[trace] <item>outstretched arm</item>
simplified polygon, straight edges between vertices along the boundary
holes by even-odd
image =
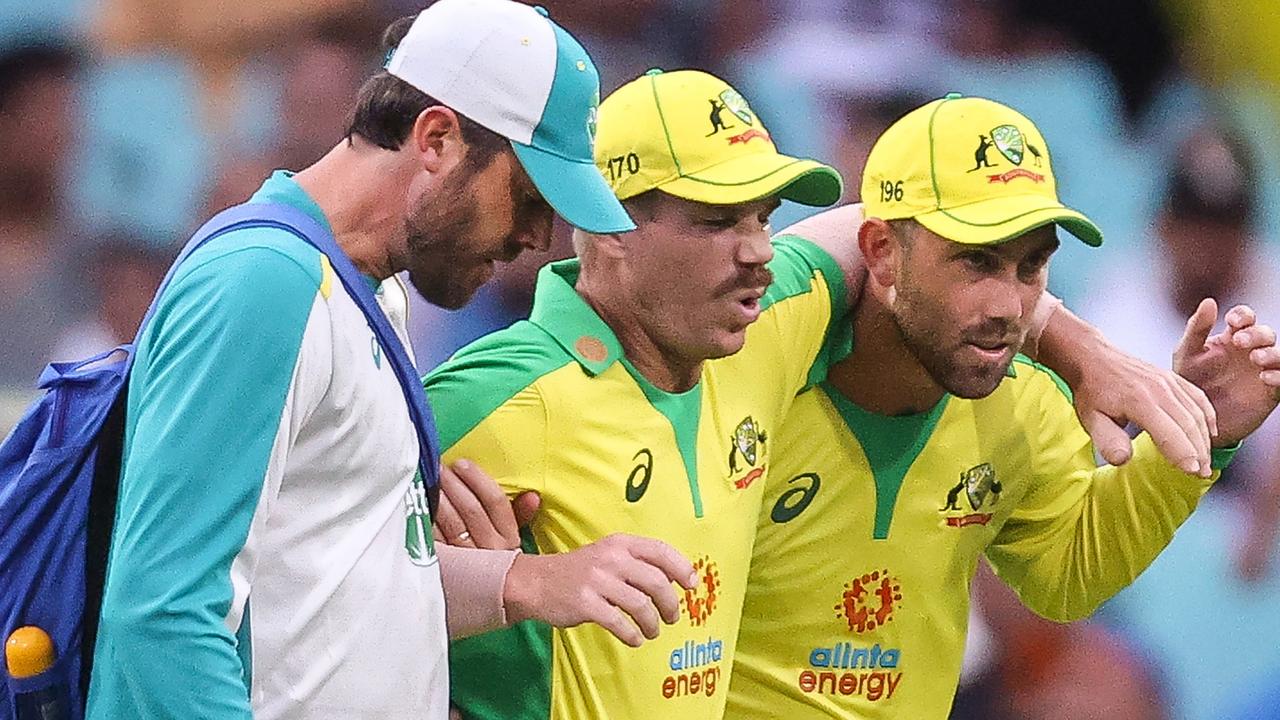
[[[1216,317],[1216,305],[1207,300],[1192,318],[1175,355],[1175,369],[1204,388],[1218,410],[1219,432],[1212,455],[1213,474],[1209,481],[1181,471],[1161,458],[1147,433],[1138,438],[1132,461],[1123,466],[1093,467],[1092,449],[1060,397],[1045,396],[1042,414],[1046,419],[1035,439],[1035,483],[987,551],[995,570],[1032,609],[1054,620],[1067,621],[1082,618],[1136,578],[1165,547],[1242,440],[1273,412],[1278,402],[1276,385],[1267,380],[1280,363],[1273,330],[1255,323],[1249,308],[1235,308],[1228,316],[1228,331],[1208,337]]]
[[[1060,307],[1052,312],[1039,339],[1038,360],[1062,376],[1074,392],[1076,413],[1103,458],[1112,465],[1122,465],[1132,457],[1133,451],[1125,427],[1130,421],[1149,432],[1159,451],[1181,470],[1207,479],[1210,475],[1210,438],[1217,433],[1216,412],[1204,392],[1190,381],[1169,370],[1163,370],[1125,354],[1110,344],[1100,332],[1065,308]]]

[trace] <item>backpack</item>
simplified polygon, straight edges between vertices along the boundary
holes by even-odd
[[[71,720],[83,719],[119,484],[128,380],[136,345],[180,263],[207,241],[233,230],[267,226],[291,232],[326,255],[344,287],[364,313],[400,383],[420,442],[419,469],[427,489],[429,511],[434,517],[438,498],[439,441],[420,377],[365,280],[323,225],[296,208],[277,203],[248,203],[230,208],[213,217],[195,233],[169,270],[141,324],[134,342],[78,362],[50,363],[36,384],[45,394],[32,405],[0,446],[0,633],[0,643],[21,626],[37,626],[52,639],[56,659],[52,667],[34,677],[16,678],[1,664],[5,688],[0,688],[0,720],[16,720],[16,697],[58,693]]]

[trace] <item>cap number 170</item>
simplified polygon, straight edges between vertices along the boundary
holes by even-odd
[[[633,175],[639,172],[641,165],[639,156],[634,152],[626,155],[613,157],[608,160],[608,168],[611,181],[615,181],[623,177],[624,170],[629,174]]]

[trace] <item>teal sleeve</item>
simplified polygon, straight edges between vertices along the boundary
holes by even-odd
[[[230,565],[245,544],[280,428],[303,337],[321,279],[318,258],[271,235],[272,231],[243,231],[248,240],[207,246],[187,260],[163,296],[154,319],[141,339],[128,393],[125,452],[89,700],[89,720],[125,718],[252,718],[244,672],[235,634],[227,622],[233,597]]]

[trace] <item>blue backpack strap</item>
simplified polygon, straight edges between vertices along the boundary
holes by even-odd
[[[138,334],[139,339],[155,309],[158,299],[180,264],[193,252],[209,240],[233,230],[261,227],[274,228],[292,233],[310,244],[326,256],[347,292],[364,314],[372,330],[385,351],[402,389],[419,441],[419,469],[425,485],[431,514],[435,517],[438,501],[438,485],[439,441],[433,414],[429,406],[419,374],[365,279],[338,244],[330,231],[304,212],[291,206],[278,203],[246,203],[223,210],[208,221],[195,233],[169,271],[143,321]]]

